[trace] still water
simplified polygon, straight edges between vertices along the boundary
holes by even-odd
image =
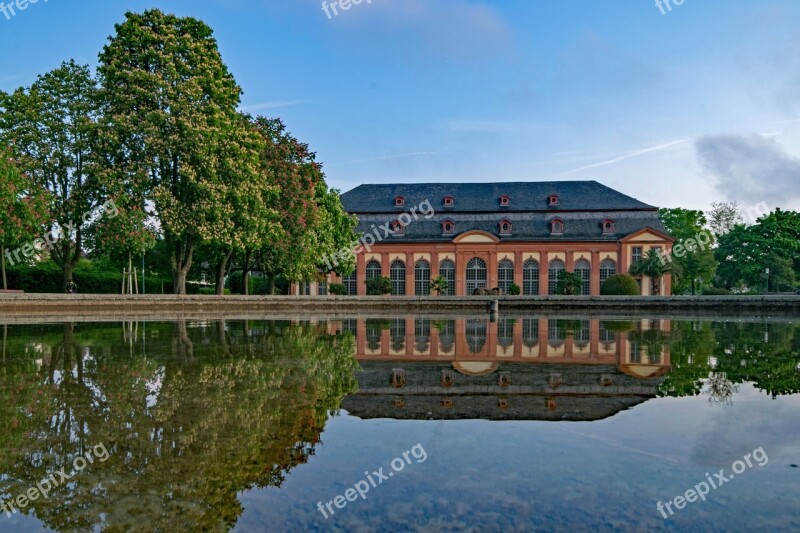
[[[509,531],[660,530],[693,531],[800,530],[800,325],[799,321],[617,320],[504,316],[495,322],[482,317],[403,317],[372,319],[27,324],[2,326],[0,433],[0,531]]]

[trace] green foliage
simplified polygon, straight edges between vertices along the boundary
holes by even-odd
[[[65,287],[72,270],[82,256],[84,232],[95,222],[94,217],[84,218],[85,213],[95,211],[102,202],[103,186],[97,172],[97,120],[99,115],[98,90],[89,68],[71,61],[62,64],[59,68],[38,77],[29,89],[21,88],[10,94],[0,92],[0,144],[10,147],[17,165],[37,187],[50,191],[52,224],[67,233],[55,246],[50,256],[63,270],[62,288]]]
[[[387,295],[392,293],[392,280],[388,277],[376,277],[365,281],[367,289],[367,294],[372,296]]]
[[[800,277],[800,213],[778,210],[758,220],[757,224],[750,226],[737,225],[726,234],[721,237],[715,253],[720,265],[717,272],[718,283],[729,289],[745,289],[763,291],[782,291],[795,290],[794,285]]]
[[[24,265],[15,266],[8,269],[9,283],[13,286],[28,293],[62,293],[62,272],[59,266],[53,261],[48,261],[31,266]],[[73,279],[78,287],[78,292],[84,294],[120,294],[122,286],[122,270],[112,270],[107,263],[82,260],[76,266],[73,273]],[[145,289],[148,294],[160,293],[162,285],[169,287],[170,280],[154,276],[147,276],[145,280]],[[141,291],[141,272],[139,272],[139,288]]]
[[[674,208],[676,209],[660,209],[659,213],[669,236],[675,240],[672,257],[672,293],[681,294],[691,291],[694,295],[697,291],[699,282],[701,288],[710,285],[717,267],[717,262],[714,257],[713,242],[704,245],[702,250],[699,246],[691,250],[687,249],[685,253],[677,246],[687,246],[690,239],[695,240],[700,233],[706,233],[712,241],[714,237],[709,230],[705,229],[707,219],[702,211]]]
[[[265,295],[269,293],[268,280],[263,277],[249,276],[249,295]],[[228,276],[226,285],[232,294],[243,294],[243,281],[242,283],[243,274],[240,270],[232,273]]]
[[[508,294],[513,296],[520,295],[521,293],[521,289],[519,285],[515,284],[511,284],[508,290]]]
[[[328,292],[332,295],[347,295],[347,288],[342,284],[333,283],[329,285]]]
[[[430,293],[433,294],[440,295],[446,293],[449,289],[449,282],[442,276],[440,275],[431,281],[430,289]]]
[[[633,276],[646,276],[650,278],[651,282],[651,289],[650,294],[655,295],[660,294],[661,281],[664,275],[670,272],[676,271],[680,268],[675,264],[664,260],[661,254],[653,250],[647,252],[642,260],[632,265],[629,270],[629,274]]]
[[[583,284],[583,279],[581,275],[573,272],[567,272],[566,270],[562,270],[559,275],[556,287],[556,293],[559,295],[580,295]]]
[[[201,288],[198,294],[203,295],[216,295],[216,289],[214,288]],[[232,293],[230,289],[225,288],[223,291],[224,296],[225,295],[232,295]]]
[[[637,296],[641,294],[638,284],[634,278],[627,274],[616,274],[609,277],[603,284],[601,288],[601,295]]]

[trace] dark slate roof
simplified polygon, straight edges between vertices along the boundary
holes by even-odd
[[[666,229],[656,211],[612,211],[590,212],[526,213],[513,212],[503,213],[451,213],[437,211],[430,219],[419,215],[406,226],[404,235],[394,235],[384,238],[385,232],[378,229],[378,233],[385,243],[400,242],[448,242],[458,235],[469,231],[480,230],[493,234],[502,241],[518,242],[523,241],[601,241],[614,242],[641,229],[650,228],[666,234]],[[356,231],[375,234],[373,229],[396,220],[400,213],[382,214],[358,214],[359,225]],[[557,217],[564,222],[564,232],[560,235],[551,235],[549,222]],[[604,234],[601,227],[601,222],[607,218],[615,222],[615,234]],[[447,219],[455,224],[455,234],[444,235],[442,231],[442,223]],[[512,225],[511,235],[500,235],[499,223],[503,220],[508,220]]]
[[[556,181],[550,182],[454,183],[388,184],[361,185],[341,196],[345,210],[353,214],[370,213],[385,213],[403,210],[394,206],[394,199],[399,196],[404,197],[406,208],[419,205],[427,200],[436,211],[462,212],[535,211],[555,212],[597,210],[654,210],[655,208],[594,181]],[[548,198],[551,194],[559,196],[559,206],[548,206]],[[443,199],[447,196],[454,197],[454,207],[443,208]],[[510,206],[501,208],[499,198],[505,195],[510,198]]]

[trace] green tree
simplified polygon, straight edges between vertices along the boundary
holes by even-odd
[[[719,247],[714,251],[720,264],[718,271],[719,283],[728,288],[774,291],[790,290],[800,275],[800,213],[779,210],[759,219],[755,225],[749,226],[738,225],[720,238]]]
[[[644,258],[630,267],[629,272],[632,276],[646,276],[650,278],[651,284],[651,295],[656,295],[660,294],[662,280],[664,275],[677,269],[674,265],[664,260],[661,253],[651,250],[646,253]]]
[[[0,270],[2,274],[2,288],[7,291],[8,287],[6,272],[6,251],[13,247],[27,244],[32,245],[37,231],[41,229],[49,216],[49,205],[50,197],[45,190],[38,187],[25,175],[18,170],[6,154],[0,153]],[[30,243],[24,243],[25,239],[30,239]],[[16,262],[16,257],[11,259]]]
[[[95,217],[84,215],[97,209],[103,200],[94,170],[96,158],[96,123],[98,115],[97,86],[88,66],[81,66],[71,61],[50,72],[39,76],[29,89],[21,88],[10,94],[0,93],[0,142],[9,146],[19,168],[30,177],[34,184],[49,191],[52,196],[52,213],[55,226],[47,229],[62,233],[51,252],[51,257],[63,271],[63,288],[65,288],[84,250],[85,231],[95,222]]]
[[[641,291],[637,282],[633,277],[628,274],[616,274],[611,276],[605,281],[601,287],[601,295],[616,295],[637,296],[641,294]]]
[[[253,164],[256,154],[249,154],[238,110],[241,90],[223,62],[211,28],[193,17],[180,18],[155,9],[139,14],[129,12],[101,53],[99,69],[104,114],[101,131],[107,149],[105,182],[113,189],[128,193],[139,206],[151,203],[170,252],[175,294],[185,294],[187,276],[199,243],[225,237],[221,224],[232,222],[235,205],[228,203],[232,195],[240,194],[252,175],[246,167]],[[243,174],[235,176],[235,172],[244,168]]]
[[[680,294],[690,290],[692,294],[696,294],[698,290],[698,282],[700,282],[700,289],[711,282],[716,271],[717,263],[714,257],[713,244],[713,237],[705,227],[708,221],[702,211],[676,208],[672,209],[660,209],[659,214],[667,230],[668,235],[677,241],[673,247],[672,261],[675,265],[673,271],[673,293]],[[691,242],[696,242],[701,233],[706,235],[702,238],[710,242],[693,246]]]
[[[441,295],[448,292],[449,287],[449,283],[441,274],[431,281],[430,290],[431,294]]]

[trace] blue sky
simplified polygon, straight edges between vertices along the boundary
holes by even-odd
[[[366,0],[329,19],[318,0],[82,0],[41,0],[8,20],[0,13],[0,89],[10,91],[71,58],[96,66],[96,56],[125,12],[157,7],[176,14],[199,17],[214,28],[224,59],[245,91],[242,106],[254,113],[282,117],[294,134],[311,145],[323,162],[330,184],[345,191],[361,183],[445,181],[450,182],[560,180],[596,180],[658,206],[705,208],[714,200],[737,200],[749,207],[763,201],[770,207],[800,209],[800,4],[794,0],[686,0],[664,16],[651,0]]]

